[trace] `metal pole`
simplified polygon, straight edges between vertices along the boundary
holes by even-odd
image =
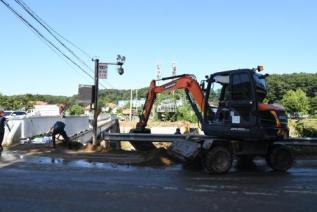
[[[93,141],[93,145],[96,145],[97,143],[97,122],[98,112],[97,114],[98,106],[98,93],[99,87],[98,89],[99,81],[99,59],[95,59],[95,74],[94,78],[95,82],[95,91],[94,108],[94,112],[93,129],[93,135],[92,139]]]
[[[130,121],[132,121],[132,107],[133,95],[133,91],[131,88],[130,95]]]

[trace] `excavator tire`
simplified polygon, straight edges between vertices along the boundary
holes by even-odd
[[[293,154],[292,153],[288,147],[284,146],[276,145],[278,146],[273,146],[273,147],[269,152],[266,157],[266,161],[268,166],[270,166],[273,170],[283,172],[287,171],[288,169],[292,167],[294,160]]]
[[[148,141],[130,141],[131,145],[136,149],[134,150],[141,151],[150,151],[156,149],[156,148],[152,142]],[[151,134],[151,130],[147,128],[146,129],[142,131],[135,129],[131,129],[129,133],[140,133]]]
[[[229,150],[229,149],[224,146],[215,146],[207,152],[204,163],[206,169],[209,174],[222,174],[227,173],[230,169],[231,168],[233,159],[232,154]]]

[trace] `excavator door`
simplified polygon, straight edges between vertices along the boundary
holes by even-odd
[[[217,136],[227,138],[242,138],[250,137],[251,129],[255,128],[257,124],[257,103],[253,77],[249,69],[243,69],[217,73],[211,76],[207,89],[209,89],[207,102],[209,103],[207,108],[213,108],[214,114],[212,117],[205,113],[205,118],[203,126],[203,130],[207,136],[208,135]]]
[[[231,95],[231,99],[229,103],[231,122],[231,128],[240,128],[240,130],[246,129],[252,127],[256,125],[256,118],[257,116],[256,111],[257,107],[257,103],[255,95],[255,90],[252,76],[250,71],[237,71],[230,74]]]

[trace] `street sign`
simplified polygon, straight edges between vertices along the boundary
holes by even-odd
[[[79,85],[78,92],[78,96],[77,103],[82,104],[88,104],[86,103],[91,104],[93,101],[93,96],[94,86],[90,85]]]
[[[105,63],[99,63],[99,68],[98,66],[99,70],[99,79],[107,79],[107,77],[108,65]]]

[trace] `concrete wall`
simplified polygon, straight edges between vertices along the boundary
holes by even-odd
[[[89,129],[89,123],[88,116],[70,116],[63,119],[58,116],[43,116],[39,117],[29,117],[18,119],[9,119],[8,123],[11,129],[10,133],[6,128],[5,136],[3,143],[4,146],[8,146],[18,144],[21,138],[26,138],[35,136],[47,132],[53,125],[57,121],[63,121],[66,125],[65,129],[66,133],[70,136]]]

